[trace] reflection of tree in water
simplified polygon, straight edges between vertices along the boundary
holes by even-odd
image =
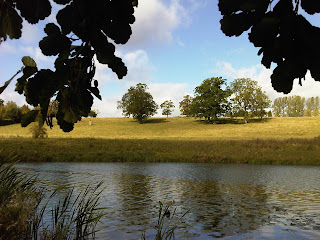
[[[194,225],[196,232],[199,228],[201,232],[217,237],[229,236],[232,235],[250,230],[254,230],[269,221],[270,215],[270,208],[267,203],[267,196],[264,187],[259,186],[235,185],[237,186],[224,185],[214,181],[190,181],[184,185],[185,189],[180,189],[185,192],[183,195],[182,204],[187,204],[191,210],[188,219],[188,225]]]

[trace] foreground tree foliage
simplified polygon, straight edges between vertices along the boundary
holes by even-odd
[[[232,92],[227,88],[223,89],[222,87],[226,85],[226,79],[222,79],[222,77],[217,77],[215,78],[205,79],[201,85],[195,88],[195,96],[192,101],[191,110],[191,114],[196,117],[204,118],[209,121],[213,118],[216,121],[217,117],[223,115],[228,109],[228,98]]]
[[[39,121],[41,127],[46,120],[51,97],[55,97],[59,104],[56,116],[58,124],[63,131],[68,132],[72,130],[75,123],[83,116],[87,117],[90,112],[93,101],[93,95],[101,99],[98,88],[98,81],[93,79],[95,72],[94,55],[101,64],[107,64],[112,71],[116,73],[119,79],[123,78],[127,73],[127,69],[122,60],[115,56],[115,46],[110,40],[117,44],[125,44],[129,39],[132,32],[130,25],[134,23],[134,6],[139,5],[137,0],[86,1],[80,0],[53,0],[64,7],[56,15],[58,25],[49,22],[44,30],[47,35],[38,43],[42,52],[45,56],[56,56],[54,71],[47,69],[38,69],[36,63],[30,58],[23,58],[24,67],[19,72],[23,71],[23,76],[17,80],[16,91],[25,95],[27,103],[35,107],[40,105],[40,110],[34,110],[25,115],[22,126],[28,126],[40,113],[42,117]],[[51,11],[51,5],[49,0],[36,1],[32,0],[0,0],[0,43],[8,38],[17,39],[21,37],[22,23],[23,19],[32,24],[37,23],[50,15]],[[10,79],[0,90],[2,92],[12,79]]]
[[[143,123],[143,120],[149,117],[154,115],[157,112],[158,106],[153,99],[152,95],[148,92],[146,92],[147,88],[147,84],[138,83],[135,88],[134,86],[129,88],[127,93],[124,94],[121,100],[122,101],[118,101],[118,109],[122,109],[123,111],[123,115],[129,117],[132,115],[134,119],[137,119],[140,124]]]
[[[261,63],[267,68],[271,68],[271,63],[275,63],[277,66],[274,70],[271,79],[273,88],[279,92],[289,93],[292,89],[294,79],[298,78],[301,86],[301,79],[305,77],[307,70],[309,70],[312,76],[316,81],[320,81],[320,50],[319,46],[320,38],[320,28],[312,25],[299,13],[300,7],[308,14],[320,13],[320,1],[310,0],[281,0],[277,1],[269,0],[219,0],[218,6],[222,15],[221,24],[221,29],[226,36],[238,36],[250,29],[249,36],[249,41],[259,48],[258,55],[262,55],[262,59]]]

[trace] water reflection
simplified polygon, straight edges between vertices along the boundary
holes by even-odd
[[[146,231],[147,239],[151,239],[154,234],[153,228],[156,222],[158,201],[174,201],[178,216],[189,210],[191,210],[181,223],[176,235],[180,239],[207,239],[227,237],[231,239],[242,239],[243,237],[253,239],[273,239],[282,236],[300,239],[320,238],[320,202],[319,167],[310,167],[231,165],[193,164],[96,163],[46,163],[42,164],[19,164],[19,167],[28,172],[36,172],[45,185],[50,189],[60,185],[65,186],[75,185],[78,192],[90,183],[94,183],[103,180],[105,189],[102,195],[102,204],[107,210],[107,214],[102,223],[102,230],[96,237],[103,239],[139,239],[142,231]]]

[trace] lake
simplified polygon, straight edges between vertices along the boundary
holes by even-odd
[[[107,213],[100,225],[101,230],[96,235],[96,239],[139,239],[144,230],[147,239],[152,239],[155,232],[153,228],[156,224],[160,200],[162,203],[172,202],[171,211],[176,208],[175,216],[179,225],[176,231],[176,239],[268,239],[320,239],[320,166],[284,166],[262,165],[216,164],[170,163],[20,163],[16,166],[29,174],[37,174],[39,179],[49,190],[59,186],[69,187],[74,186],[78,192],[89,184],[93,185],[102,180],[104,189],[100,200]],[[178,219],[187,211],[189,212],[180,220]]]

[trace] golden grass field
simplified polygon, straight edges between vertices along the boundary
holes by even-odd
[[[149,162],[168,161],[228,163],[254,163],[277,164],[313,164],[320,165],[320,118],[316,117],[286,118],[273,118],[261,120],[253,119],[247,124],[242,124],[240,119],[231,122],[227,119],[221,119],[219,124],[211,124],[192,118],[176,118],[150,118],[145,124],[140,124],[132,119],[124,118],[93,118],[91,127],[88,119],[84,119],[75,125],[75,129],[70,133],[63,133],[56,124],[52,130],[48,129],[48,139],[32,139],[28,128],[21,128],[19,124],[0,127],[0,158],[9,154],[17,155],[21,161],[145,161]]]
[[[139,124],[131,118],[93,118],[91,127],[89,124],[89,119],[85,118],[80,122],[76,123],[73,131],[69,133],[64,133],[56,124],[53,129],[48,128],[48,138],[94,138],[117,139],[162,139],[193,140],[241,140],[264,139],[271,139],[312,138],[320,136],[320,118],[316,117],[278,118],[263,119],[262,121],[255,119],[251,120],[248,124],[241,124],[237,122],[221,124],[211,124],[192,118],[149,118],[145,124]],[[30,126],[26,128],[22,128],[18,123],[14,125],[0,126],[0,137],[4,138],[17,137],[31,137],[29,130]]]

